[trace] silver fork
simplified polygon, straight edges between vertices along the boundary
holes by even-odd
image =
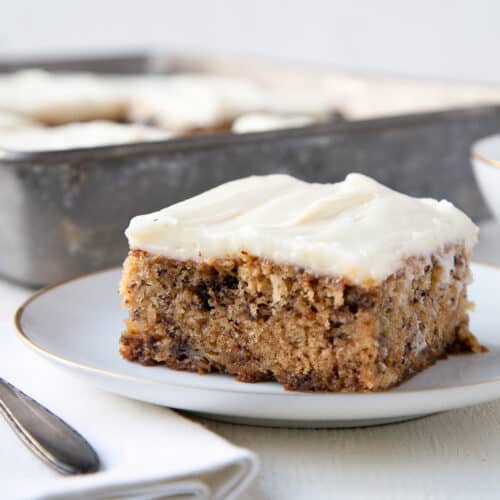
[[[100,467],[99,458],[89,443],[75,430],[46,408],[0,377],[0,412],[6,419],[14,431],[27,447],[46,463],[62,474],[79,474],[97,472]]]

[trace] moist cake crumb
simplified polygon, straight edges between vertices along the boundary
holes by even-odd
[[[291,390],[314,391],[380,391],[401,383],[450,352],[481,352],[481,347],[468,328],[468,303],[464,285],[469,279],[468,261],[461,248],[451,247],[447,253],[454,253],[456,263],[445,282],[439,259],[433,258],[430,265],[424,259],[411,258],[406,267],[377,286],[366,289],[341,278],[315,276],[293,266],[281,265],[246,254],[237,259],[214,259],[210,264],[170,259],[133,249],[126,261],[121,288],[124,302],[131,314],[121,341],[121,355],[127,359],[147,365],[164,364],[171,368],[202,373],[221,372],[230,374],[245,382],[276,380]]]

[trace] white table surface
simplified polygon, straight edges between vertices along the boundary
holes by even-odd
[[[243,496],[241,500],[308,499],[432,499],[500,499],[500,401],[460,410],[448,412],[404,423],[360,429],[314,430],[278,429],[230,424],[201,420],[207,427],[237,444],[253,450],[260,456],[262,463],[261,471],[256,481]],[[500,225],[489,224],[484,225],[476,254],[478,260],[500,263]],[[28,291],[0,281],[0,316],[10,313],[12,304],[20,302]]]

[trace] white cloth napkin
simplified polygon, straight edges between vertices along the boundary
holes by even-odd
[[[102,463],[102,471],[95,474],[75,476],[62,476],[37,459],[18,439],[4,420],[0,418],[0,497],[7,499],[120,499],[157,499],[172,498],[217,499],[236,498],[247,486],[256,474],[258,467],[257,457],[249,451],[235,446],[196,423],[168,409],[126,399],[100,391],[70,376],[33,352],[17,337],[12,321],[14,309],[30,294],[27,290],[0,281],[0,375],[46,406],[84,435],[98,452]]]

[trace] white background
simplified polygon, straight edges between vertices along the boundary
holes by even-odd
[[[145,48],[150,49],[234,55],[256,55],[292,61],[325,63],[356,70],[467,81],[500,82],[500,1],[472,0],[467,1],[437,0],[404,1],[392,0],[363,1],[317,0],[300,1],[290,0],[186,0],[168,1],[93,0],[79,1],[57,0],[32,1],[22,0],[10,1],[4,0],[0,16],[0,59],[37,54],[58,54],[91,53]]]

